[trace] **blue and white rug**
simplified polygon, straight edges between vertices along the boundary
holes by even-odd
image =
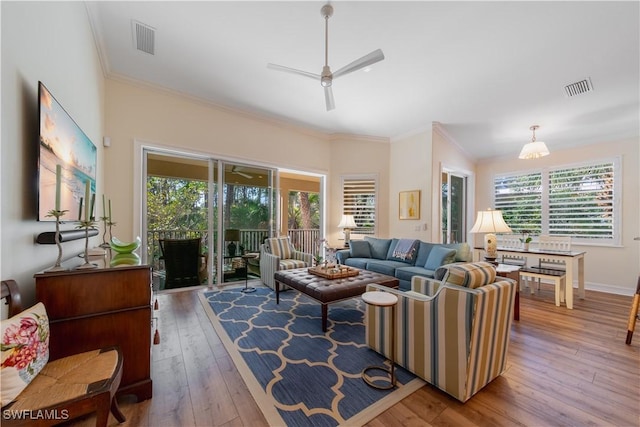
[[[362,380],[361,373],[366,366],[384,364],[386,359],[365,345],[363,320],[365,304],[360,297],[329,305],[328,328],[326,334],[321,331],[321,305],[293,289],[280,294],[280,304],[275,304],[275,292],[265,287],[258,287],[255,293],[242,293],[239,288],[205,292],[200,295],[207,314],[248,387],[271,426],[310,426],[363,425],[425,384],[422,380],[401,368],[396,367],[397,387],[391,390],[378,390],[369,386]]]

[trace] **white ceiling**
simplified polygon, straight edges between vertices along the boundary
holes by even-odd
[[[431,128],[432,122],[440,122],[445,131],[472,156],[478,159],[502,155],[517,155],[523,144],[531,139],[530,125],[538,124],[537,139],[545,141],[552,151],[581,145],[639,137],[640,105],[640,2],[629,2],[521,2],[333,1],[334,15],[329,21],[329,64],[333,71],[380,47],[386,57],[368,72],[359,71],[341,77],[333,82],[336,109],[327,113],[321,84],[309,78],[267,69],[269,62],[319,74],[324,64],[324,20],[319,12],[325,2],[307,1],[109,2],[88,2],[89,14],[107,76],[137,80],[221,105],[325,132],[395,138]],[[155,56],[135,50],[133,40],[132,19],[155,28]],[[563,86],[590,77],[594,91],[571,98],[566,97]]]

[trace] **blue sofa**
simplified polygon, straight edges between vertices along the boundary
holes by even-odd
[[[430,243],[412,239],[383,239],[366,236],[363,240],[351,240],[349,249],[340,250],[336,252],[337,260],[342,264],[395,277],[400,281],[400,290],[409,290],[412,276],[418,276],[433,278],[436,270],[442,265],[457,262],[470,262],[472,258],[470,247],[467,243],[449,244]]]

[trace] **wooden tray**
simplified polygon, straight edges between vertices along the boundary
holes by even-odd
[[[316,275],[324,278],[331,279],[336,279],[356,276],[359,275],[359,270],[357,269],[347,267],[343,267],[339,270],[335,272],[336,268],[330,268],[312,267],[308,269],[308,273]]]

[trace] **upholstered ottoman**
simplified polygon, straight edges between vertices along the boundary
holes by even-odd
[[[367,284],[377,284],[396,289],[399,285],[399,280],[393,277],[365,270],[360,270],[357,276],[335,279],[328,279],[309,273],[307,268],[300,268],[296,269],[276,271],[274,276],[275,282],[276,302],[279,303],[280,284],[286,285],[302,293],[319,302],[322,308],[322,330],[327,331],[327,321],[328,305],[331,303],[351,298],[362,295],[366,290]]]

